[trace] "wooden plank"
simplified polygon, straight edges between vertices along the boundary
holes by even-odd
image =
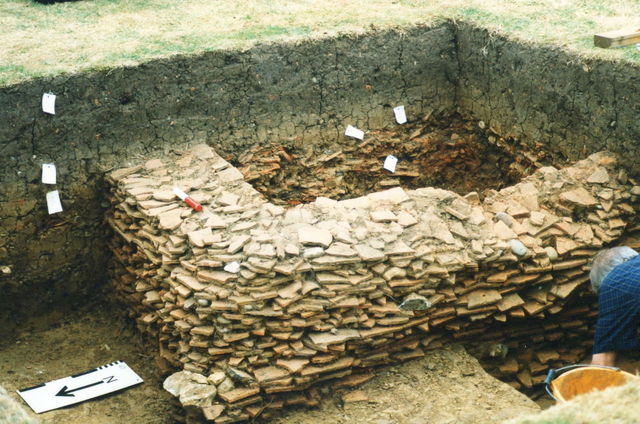
[[[635,28],[631,29],[623,29],[594,35],[594,44],[596,47],[609,48],[621,47],[638,43],[640,43],[640,28]]]

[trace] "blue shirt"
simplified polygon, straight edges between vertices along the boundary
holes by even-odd
[[[593,349],[593,353],[613,352],[640,349],[640,342],[638,338],[638,328],[640,324],[640,254],[612,269],[602,282],[598,295],[599,303],[599,311]]]

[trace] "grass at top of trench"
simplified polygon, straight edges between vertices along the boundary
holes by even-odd
[[[592,42],[593,33],[640,25],[640,2],[633,0],[606,2],[595,0],[340,0],[250,0],[244,3],[233,0],[85,0],[44,5],[28,0],[0,0],[0,86],[37,77],[132,65],[152,59],[179,54],[195,54],[216,49],[247,48],[258,42],[284,41],[323,37],[345,32],[363,32],[376,28],[403,27],[446,19],[469,21],[489,29],[506,33],[525,41],[544,43],[575,51],[583,56],[640,62],[640,53],[633,47],[613,50],[593,49]]]

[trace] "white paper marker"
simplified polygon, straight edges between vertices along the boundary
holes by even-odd
[[[395,170],[398,160],[395,156],[391,155],[388,155],[385,159],[384,163],[383,168],[393,173],[395,172]]]
[[[55,95],[51,93],[44,93],[42,99],[42,108],[43,112],[50,114],[55,115],[55,105],[56,95]]]
[[[239,263],[234,261],[235,262],[228,263],[224,268],[223,267],[224,271],[231,273],[238,273],[240,270],[240,265]]]
[[[404,107],[405,106],[402,105],[398,106],[393,108],[393,109],[397,123],[399,124],[403,124],[407,122],[407,119]]]
[[[60,199],[58,190],[54,190],[56,191],[51,191],[46,194],[46,198],[48,210],[48,214],[53,214],[58,213],[63,211]]]
[[[144,381],[122,361],[118,361],[78,374],[16,391],[37,414],[81,402],[138,384]]]
[[[350,125],[348,125],[345,131],[345,135],[351,137],[358,139],[363,140],[364,136],[364,131],[354,127]]]
[[[51,163],[47,163],[49,164],[42,164],[42,183],[45,184],[56,184],[56,169],[55,164]]]

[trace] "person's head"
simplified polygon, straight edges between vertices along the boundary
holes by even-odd
[[[590,276],[591,285],[595,293],[598,293],[600,287],[602,282],[613,268],[638,255],[636,251],[629,247],[625,246],[621,246],[600,251],[594,258],[591,265]]]

